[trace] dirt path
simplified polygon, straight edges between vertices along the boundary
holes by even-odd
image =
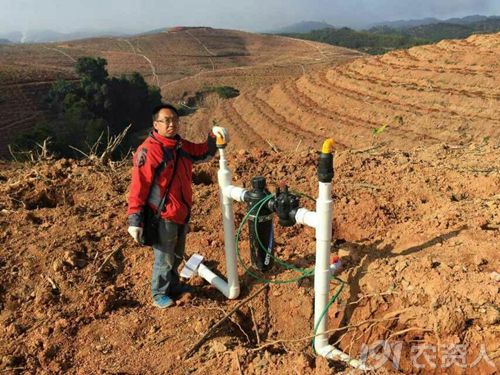
[[[132,51],[135,55],[139,56],[146,60],[150,66],[154,82],[155,82],[157,87],[160,87],[159,78],[156,72],[156,69],[151,60],[145,55],[137,52],[135,48],[131,42],[127,39],[118,39],[125,42],[131,47]]]
[[[76,62],[76,59],[74,58],[70,55],[64,51],[63,51],[60,49],[54,48],[44,47],[45,49],[55,51],[69,58],[72,62]]]

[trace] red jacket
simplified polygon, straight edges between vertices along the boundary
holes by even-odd
[[[156,212],[169,183],[173,179],[164,209],[161,214],[161,218],[180,224],[186,223],[189,219],[192,203],[192,167],[193,163],[203,162],[211,158],[216,153],[215,136],[211,133],[205,143],[197,144],[184,140],[179,136],[172,138],[166,138],[153,131],[138,148],[133,158],[134,162],[128,202],[128,208],[129,226],[142,226],[143,219],[142,210],[146,203]],[[175,175],[173,177],[173,171],[176,158],[179,158]]]

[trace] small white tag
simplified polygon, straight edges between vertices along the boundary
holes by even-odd
[[[185,264],[185,265],[181,271],[180,274],[181,277],[189,279],[190,278],[195,274],[197,273],[197,270],[199,266],[202,262],[204,257],[198,254],[193,254]]]

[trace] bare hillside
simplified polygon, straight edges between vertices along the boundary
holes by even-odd
[[[280,149],[291,150],[304,145],[319,145],[324,136],[333,135],[337,141],[346,148],[365,147],[381,143],[398,147],[439,143],[444,141],[458,143],[479,142],[485,138],[498,139],[500,135],[500,34],[473,36],[465,40],[452,40],[390,53],[379,57],[372,56],[358,59],[350,63],[322,68],[293,79],[288,79],[276,84],[248,91],[232,101],[223,103],[213,112],[212,117],[221,119],[237,136],[236,141],[240,147],[266,143],[262,137]]]
[[[231,85],[241,90],[279,82],[285,78],[298,77],[307,70],[320,64],[329,64],[348,61],[361,55],[357,52],[318,43],[282,37],[261,35],[237,31],[206,28],[180,28],[176,30],[129,38],[100,38],[42,45],[0,45],[0,130],[2,134],[0,141],[0,155],[5,154],[7,145],[18,133],[31,127],[43,115],[36,110],[54,81],[61,78],[75,80],[74,65],[77,58],[87,56],[106,58],[108,62],[108,70],[111,75],[129,74],[133,72],[140,72],[149,84],[160,87],[166,100],[179,100],[186,93],[192,93],[207,85]]]

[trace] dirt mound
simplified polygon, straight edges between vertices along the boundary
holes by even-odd
[[[151,306],[149,286],[152,258],[150,250],[136,246],[126,232],[126,199],[130,168],[106,169],[82,161],[62,160],[55,163],[32,165],[0,164],[0,360],[2,371],[53,373],[143,373],[202,374],[220,372],[321,374],[345,368],[341,364],[315,358],[310,342],[313,308],[312,280],[274,285],[243,308],[186,362],[181,357],[200,336],[239,301],[229,301],[198,277],[190,281],[196,292],[179,300],[174,308],[161,311]],[[424,373],[464,373],[456,364],[446,369],[441,358],[444,345],[467,344],[467,373],[494,373],[494,368],[484,360],[470,368],[482,348],[498,366],[499,280],[499,225],[500,149],[498,145],[485,142],[468,146],[444,144],[405,150],[382,148],[338,152],[335,159],[334,200],[334,252],[340,255],[345,268],[339,277],[347,282],[338,302],[329,309],[331,341],[356,358],[364,345],[383,339],[402,346],[399,369],[406,373],[419,371],[412,363],[412,349],[416,344],[437,346],[437,370],[426,365]],[[272,187],[285,179],[294,189],[316,196],[317,189],[315,152],[277,153],[259,150],[229,150],[228,155],[236,184],[248,186],[251,176],[264,175]],[[203,254],[213,268],[224,274],[223,238],[216,181],[216,160],[195,169],[195,203],[186,252]],[[276,254],[283,260],[303,268],[314,265],[314,232],[303,227],[276,228]],[[243,298],[259,287],[258,283],[240,267]],[[267,277],[281,281],[298,275],[277,267]],[[240,245],[244,260],[248,262],[248,245],[245,231]],[[237,221],[243,218],[244,207],[237,205]],[[313,209],[314,203],[304,199],[301,204]],[[381,371],[392,372],[389,361]]]

